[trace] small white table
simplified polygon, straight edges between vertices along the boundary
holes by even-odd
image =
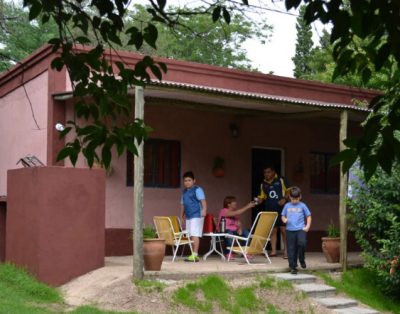
[[[221,256],[221,259],[226,260],[226,259],[223,253],[223,250],[221,237],[225,237],[225,233],[203,233],[203,236],[207,236],[211,238],[210,245],[210,250],[203,256],[203,260],[206,260],[210,254],[211,255],[214,252]],[[218,239],[220,250],[217,249],[217,239]]]

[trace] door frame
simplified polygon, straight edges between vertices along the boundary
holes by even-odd
[[[286,149],[277,147],[261,146],[252,146],[251,149],[252,152],[254,148],[255,149],[273,150],[280,151],[281,153],[281,165],[280,174],[281,176],[285,176],[285,150]]]

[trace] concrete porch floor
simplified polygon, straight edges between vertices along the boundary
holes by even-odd
[[[227,277],[233,276],[236,277],[241,275],[244,276],[254,275],[271,272],[281,272],[288,271],[288,261],[282,258],[282,253],[276,257],[270,257],[272,264],[268,264],[267,259],[263,256],[257,256],[251,261],[251,265],[247,264],[244,258],[236,256],[235,260],[228,262],[222,260],[218,255],[212,255],[205,261],[200,257],[200,262],[196,263],[185,262],[183,258],[178,256],[174,263],[171,256],[165,256],[162,266],[161,271],[145,271],[145,278],[178,279],[192,279],[203,275],[212,274],[218,274]],[[340,263],[327,263],[323,254],[312,252],[306,254],[307,271],[320,270],[332,271],[341,269]],[[126,268],[126,272],[131,272],[132,264],[132,256],[124,256],[122,257],[106,257],[106,268],[119,267]],[[348,261],[350,268],[364,264],[359,252],[350,252],[348,256]]]

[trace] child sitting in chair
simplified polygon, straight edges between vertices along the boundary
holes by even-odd
[[[242,208],[237,209],[237,202],[235,196],[228,196],[224,198],[223,207],[220,211],[218,219],[217,227],[217,231],[219,231],[220,223],[223,216],[225,219],[225,233],[242,236],[247,238],[249,234],[249,230],[243,229],[241,223],[238,216],[256,205],[255,202],[251,202]],[[226,249],[225,253],[228,259],[229,256],[229,249],[232,244],[232,238],[225,238]],[[232,260],[232,257],[229,258]]]

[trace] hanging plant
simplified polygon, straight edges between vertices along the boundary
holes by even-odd
[[[224,158],[218,156],[214,158],[213,169],[213,173],[215,177],[220,178],[220,177],[224,177],[225,173],[225,162]]]

